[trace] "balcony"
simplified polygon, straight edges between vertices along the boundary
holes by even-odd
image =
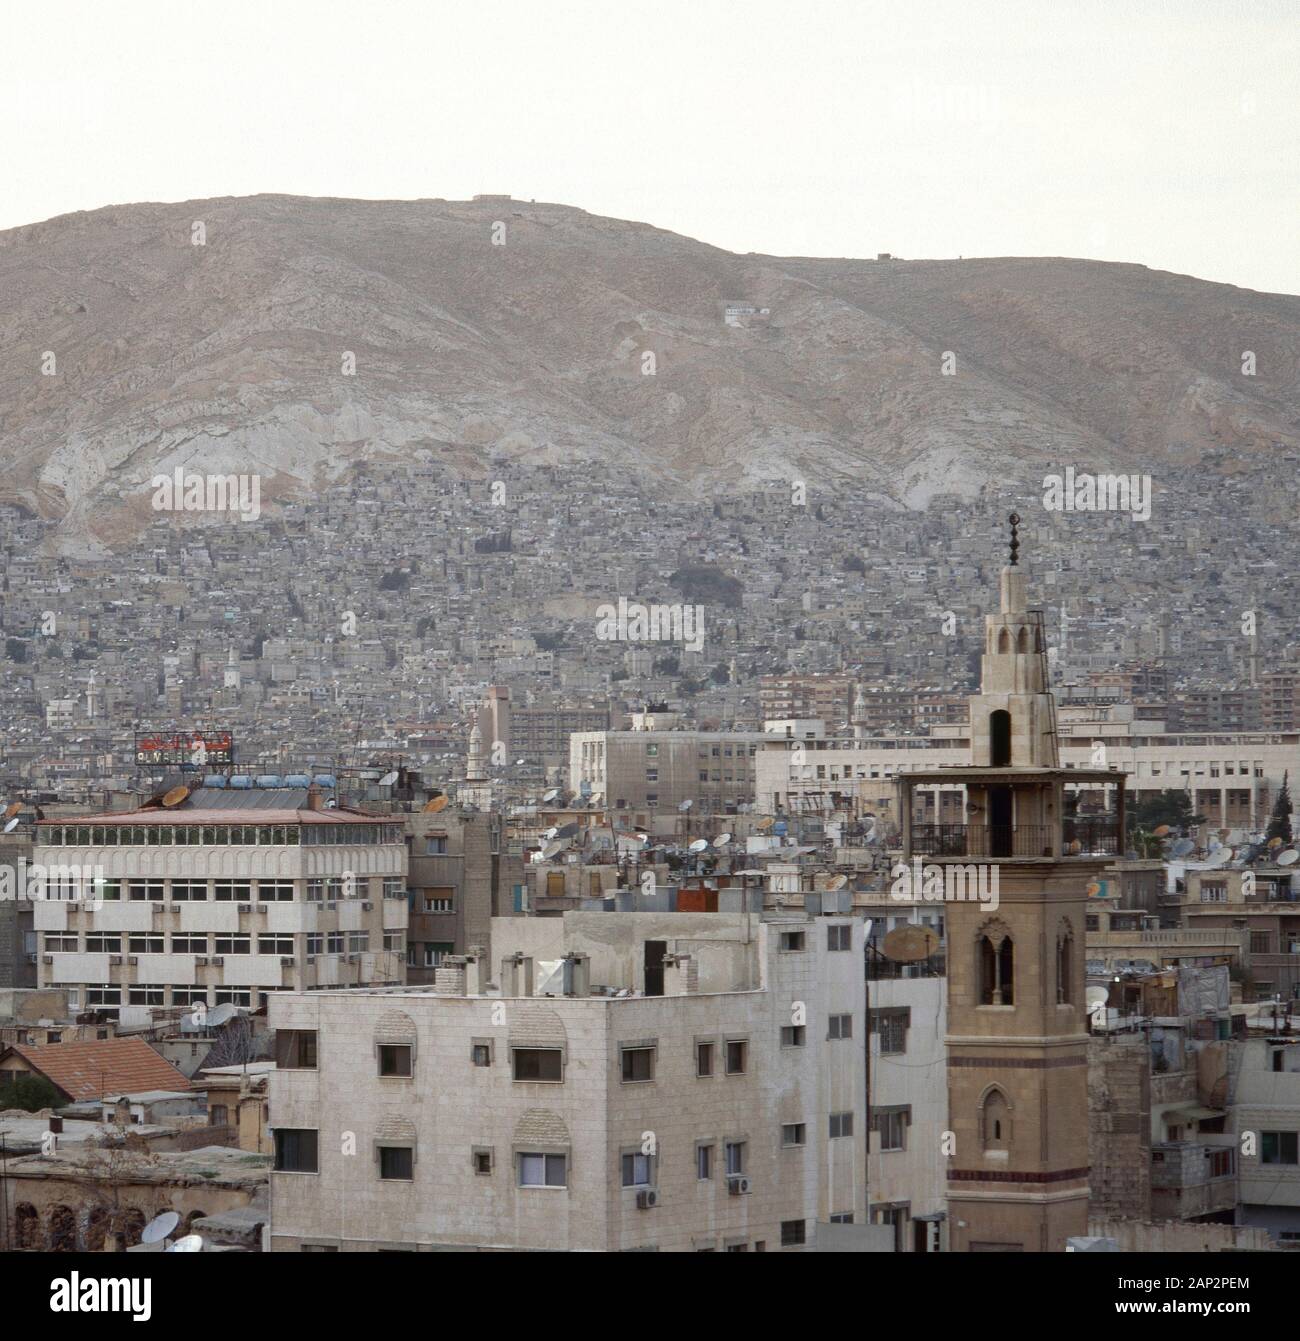
[[[1056,828],[1051,825],[915,824],[911,826],[911,852],[919,856],[1039,859],[1055,858]],[[1062,857],[1121,856],[1120,834],[1116,819],[1108,817],[1066,817],[1061,826]]]

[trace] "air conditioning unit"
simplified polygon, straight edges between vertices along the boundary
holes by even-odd
[[[208,957],[204,955],[195,955],[195,961],[196,966],[206,966],[208,963]]]
[[[306,956],[306,963],[308,966],[312,966],[316,964],[317,956],[313,955]]]
[[[123,962],[123,957],[119,954],[110,956],[110,966],[120,966]]]
[[[637,1192],[636,1199],[636,1204],[638,1209],[647,1209],[655,1207],[658,1203],[658,1194],[656,1189],[643,1189]]]
[[[354,953],[346,955],[346,963],[359,963],[361,958],[360,954]]]
[[[283,967],[292,967],[295,963],[295,958],[291,956],[286,957],[281,957],[280,964]]]
[[[727,1180],[728,1193],[733,1196],[750,1194],[751,1189],[750,1179],[743,1175],[728,1175]]]
[[[250,913],[254,910],[251,904],[240,904],[238,907],[238,913]]]
[[[373,903],[369,901],[364,901],[362,904],[362,910],[368,912],[373,910]]]
[[[218,967],[224,966],[224,957],[218,956],[211,959],[211,964]]]
[[[266,914],[268,910],[268,905],[260,903],[254,906],[255,912],[259,914]]]
[[[134,966],[138,965],[138,956],[129,956],[127,960],[128,966]]]
[[[42,957],[42,963],[46,965],[52,965],[54,962],[54,956],[51,954],[44,954]]]
[[[327,901],[325,905],[327,910],[337,910],[337,901]]]

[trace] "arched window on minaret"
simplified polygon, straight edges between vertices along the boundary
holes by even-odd
[[[981,935],[977,943],[977,963],[980,1005],[1014,1005],[1014,947],[1010,936],[997,931],[991,931]]]
[[[1004,1150],[1009,1148],[1011,1136],[1010,1106],[1002,1091],[995,1086],[986,1094],[981,1107],[980,1128],[983,1150]]]
[[[989,719],[990,741],[990,766],[995,767],[1008,767],[1011,763],[1011,717],[1009,711],[1002,709],[992,711]]]
[[[1071,926],[1064,922],[1058,932],[1056,946],[1056,999],[1058,1004],[1072,1004],[1074,1000],[1073,961],[1073,936]]]
[[[1023,654],[1028,654],[1030,649],[1029,644],[1029,633],[1027,627],[1022,626],[1017,635],[1017,652]]]
[[[999,654],[1008,654],[1011,650],[1011,642],[1009,630],[1004,626],[1000,631],[998,639],[998,647],[997,649]]]

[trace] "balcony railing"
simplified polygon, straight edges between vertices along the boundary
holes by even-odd
[[[911,851],[916,855],[1003,858],[1049,858],[1054,856],[1056,832],[1052,825],[1004,825],[912,824]],[[1061,834],[1063,856],[1119,855],[1120,850],[1118,827],[1113,818],[1083,819],[1073,817],[1063,820]]]

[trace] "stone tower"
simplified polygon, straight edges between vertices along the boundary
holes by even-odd
[[[1087,1043],[1085,993],[1085,910],[1088,884],[1122,851],[1124,774],[1061,768],[1041,613],[1028,607],[1013,513],[1011,560],[1001,571],[999,610],[986,617],[981,691],[970,698],[971,765],[902,773],[900,783],[905,859],[942,872],[946,925],[949,1124],[953,1146],[947,1153],[949,1244],[953,1251],[1063,1251],[1067,1237],[1087,1234],[1088,1190]],[[965,824],[920,824],[913,819],[913,789],[959,788],[965,799]]]

